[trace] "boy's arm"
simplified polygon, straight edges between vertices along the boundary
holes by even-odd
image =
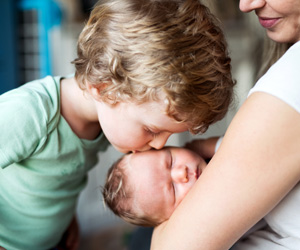
[[[174,212],[168,221],[155,230],[152,240],[151,250],[208,250],[227,250],[252,226],[273,209],[288,192],[300,181],[300,156],[299,152],[300,138],[300,116],[298,112],[282,101],[270,95],[260,92],[251,95],[240,109],[230,125],[219,149],[200,178]]]
[[[204,159],[208,159],[212,158],[219,146],[223,137],[210,137],[212,138],[204,139],[197,139],[193,140],[190,142],[186,143],[185,147],[195,152],[204,158]]]

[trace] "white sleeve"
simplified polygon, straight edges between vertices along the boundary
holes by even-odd
[[[268,93],[282,100],[291,106],[295,109],[300,113],[300,49],[300,42],[297,42],[277,61],[257,83],[250,91],[248,96],[257,91]]]

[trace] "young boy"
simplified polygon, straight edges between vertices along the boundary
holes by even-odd
[[[231,101],[234,83],[230,71],[230,63],[223,34],[213,16],[199,1],[191,0],[110,0],[97,5],[92,12],[88,21],[79,38],[78,45],[78,58],[74,60],[76,70],[74,78],[50,77],[31,82],[0,96],[0,247],[8,249],[49,249],[57,246],[63,235],[68,249],[75,249],[78,244],[78,228],[74,217],[77,199],[87,180],[87,173],[97,162],[97,152],[106,149],[109,143],[122,153],[144,151],[152,148],[161,149],[171,134],[188,130],[194,133],[204,132],[209,125],[223,118]]]

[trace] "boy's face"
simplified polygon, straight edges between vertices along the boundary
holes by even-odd
[[[165,112],[167,105],[162,101],[159,102],[151,101],[141,104],[137,104],[126,102],[120,102],[113,106],[103,102],[96,101],[96,107],[100,124],[103,131],[110,143],[119,151],[123,153],[145,151],[152,148],[159,149],[163,147],[171,134],[187,131],[187,127],[186,124],[179,123],[165,114]]]
[[[141,210],[142,214],[147,214],[153,217],[153,215],[157,215],[156,219],[163,221],[169,218],[172,213],[186,195],[203,171],[207,164],[199,155],[187,149],[171,147],[167,147],[161,150],[152,150],[128,155],[127,163],[128,167],[127,176],[128,184],[133,190],[133,196],[136,204]]]

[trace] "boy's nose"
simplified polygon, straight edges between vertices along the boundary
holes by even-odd
[[[265,5],[266,1],[264,0],[240,0],[240,2],[239,7],[242,12],[252,12],[250,11],[255,10],[261,8]]]
[[[179,183],[184,183],[188,182],[188,170],[187,166],[183,165],[179,166],[177,166],[173,168],[172,168],[171,172],[171,176],[173,181]]]
[[[172,133],[164,132],[160,134],[151,140],[148,144],[151,148],[158,149],[159,149],[163,148],[171,134]]]

